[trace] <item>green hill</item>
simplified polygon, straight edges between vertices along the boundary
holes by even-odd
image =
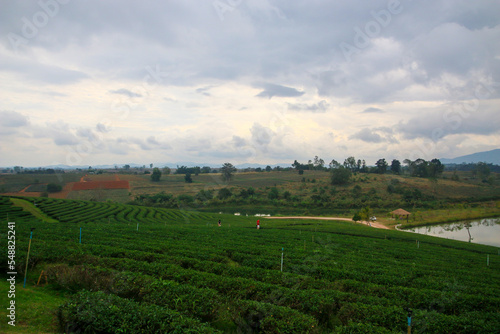
[[[407,307],[413,310],[413,333],[494,333],[500,326],[500,259],[497,248],[389,230],[378,230],[348,222],[301,220],[274,221],[261,219],[262,229],[256,230],[254,217],[228,215],[85,201],[37,199],[37,208],[56,223],[45,223],[31,213],[13,205],[8,197],[0,197],[0,220],[15,221],[17,289],[19,332],[55,332],[60,324],[67,332],[175,332],[210,333],[227,332],[300,333],[400,333],[406,330]],[[34,229],[28,266],[27,289],[22,288],[30,228]],[[7,249],[8,224],[0,225],[1,249]],[[43,288],[35,286],[43,269],[49,284]],[[29,311],[45,306],[47,312],[33,314]],[[8,273],[7,263],[2,260],[1,273]],[[0,313],[5,320],[5,306]],[[28,298],[36,292],[38,299]],[[3,278],[2,291],[7,289]],[[223,226],[216,226],[220,218]]]

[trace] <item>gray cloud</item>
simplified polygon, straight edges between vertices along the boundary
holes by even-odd
[[[473,106],[479,101],[468,101],[458,104],[445,106],[433,111],[424,111],[419,115],[404,122],[399,122],[394,129],[407,139],[426,138],[435,141],[439,141],[449,135],[462,134],[470,134],[485,135],[496,134],[500,132],[500,123],[498,120],[498,107],[494,104],[488,103],[482,100],[482,107],[477,109]]]
[[[270,128],[266,127],[263,126],[258,123],[254,123],[251,129],[250,129],[252,137],[252,142],[253,142],[261,146],[265,146],[271,143],[272,138],[276,135],[275,134]]]
[[[321,100],[321,101],[315,104],[303,104],[299,103],[291,104],[293,103],[288,103],[288,109],[294,111],[303,111],[315,113],[323,113],[327,111],[329,107],[329,105],[325,100]]]
[[[255,96],[263,98],[268,98],[270,99],[275,96],[282,97],[297,97],[301,96],[305,93],[297,90],[297,89],[280,85],[272,84],[264,84],[260,86],[265,89],[264,90]]]
[[[96,129],[98,132],[105,133],[110,131],[110,130],[109,126],[106,125],[101,123],[97,123],[99,124],[96,124]]]
[[[20,127],[28,125],[29,121],[28,117],[25,116],[15,111],[0,111],[0,125],[3,127]]]
[[[3,58],[0,52],[0,59],[3,59],[0,63],[0,71],[11,72],[15,73],[26,80],[40,82],[57,85],[64,85],[78,82],[89,77],[87,74],[81,71],[70,69],[55,65],[47,65],[37,61],[24,58],[16,58],[12,56],[4,56]]]
[[[384,113],[384,111],[382,109],[373,107],[370,107],[365,109],[364,108],[363,113]]]
[[[211,96],[211,95],[208,91],[212,88],[214,87],[212,86],[207,86],[205,87],[197,88],[196,91],[196,93],[203,94],[201,95],[207,96]]]
[[[131,98],[140,97],[142,97],[142,94],[136,93],[124,88],[120,88],[122,89],[114,90],[110,91],[110,93],[114,94],[118,94],[127,96]]]

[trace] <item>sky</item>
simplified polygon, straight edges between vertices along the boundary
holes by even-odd
[[[373,165],[377,160],[449,158],[500,148],[500,2],[455,0],[387,1],[254,0],[88,1],[68,0],[2,1],[0,5],[0,166],[96,165],[136,163],[142,165],[182,162],[221,164],[225,162],[291,165],[294,160],[304,163],[318,156],[327,163],[334,159],[340,162],[351,155]]]

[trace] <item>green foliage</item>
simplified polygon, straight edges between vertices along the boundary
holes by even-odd
[[[59,309],[58,315],[61,326],[66,333],[164,333],[168,332],[197,333],[217,333],[218,331],[213,329],[197,320],[184,316],[175,311],[155,305],[138,303],[113,295],[109,295],[102,292],[94,292],[82,291],[73,297],[71,301],[63,305]]]
[[[333,169],[332,168],[331,175],[331,184],[334,185],[344,185],[348,184],[352,176],[352,174],[351,170],[345,167],[341,166],[339,168]]]
[[[393,173],[397,175],[401,174],[401,162],[399,160],[395,159],[393,159],[391,163],[391,167],[390,168],[392,172]]]
[[[197,175],[201,172],[201,168],[199,167],[197,167],[177,166],[177,168],[175,172],[175,174],[192,174]]]
[[[480,178],[482,180],[486,180],[490,174],[490,169],[486,163],[484,162],[478,162],[473,170],[473,176]]]
[[[0,218],[8,217],[16,221],[17,271],[23,275],[30,228],[36,227],[31,248],[27,285],[35,286],[41,270],[45,270],[54,289],[71,294],[69,302],[60,308],[61,332],[215,332],[219,329],[229,332],[311,333],[351,332],[398,333],[405,330],[406,307],[414,309],[414,331],[466,333],[494,332],[500,325],[498,286],[499,265],[492,257],[489,268],[485,268],[485,255],[498,252],[495,247],[466,243],[397,231],[373,229],[362,225],[339,221],[334,223],[317,220],[281,220],[271,221],[261,218],[262,230],[254,229],[256,218],[182,210],[104,203],[37,198],[37,206],[45,215],[60,218],[58,223],[43,223],[33,215],[13,205],[9,198],[0,196]],[[325,196],[329,192],[323,187],[318,187],[317,196]],[[157,200],[164,202],[173,199],[163,193]],[[83,241],[78,243],[79,226],[83,226]],[[283,273],[279,267],[283,247],[284,259]],[[358,214],[370,215],[370,209],[366,206]],[[0,234],[6,234],[5,223],[0,229]],[[223,220],[222,228],[216,227],[219,219]],[[416,238],[421,243],[418,249],[415,244]],[[5,261],[0,270],[7,271]]]
[[[376,163],[376,169],[377,173],[381,174],[385,174],[388,166],[388,164],[385,159],[379,159]]]
[[[53,193],[60,192],[62,190],[62,186],[58,184],[53,183],[49,183],[48,185],[47,183],[47,188],[46,188],[48,193]]]
[[[361,195],[362,191],[362,190],[361,186],[360,186],[356,184],[351,191],[353,197],[359,197]]]
[[[218,195],[217,195],[219,199],[223,200],[228,198],[232,196],[232,193],[230,189],[226,187],[227,188],[222,188],[218,191]]]
[[[277,199],[279,196],[279,192],[277,188],[276,187],[272,187],[269,192],[268,194],[268,198],[272,200],[275,199]]]
[[[192,183],[193,181],[190,173],[186,173],[184,179],[186,183]]]
[[[229,182],[232,178],[234,172],[236,172],[236,168],[230,163],[224,163],[222,167],[220,169],[222,177],[223,180]]]
[[[151,175],[151,181],[155,182],[159,182],[162,174],[159,168],[155,167]]]

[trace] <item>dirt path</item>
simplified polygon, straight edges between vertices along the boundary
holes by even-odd
[[[297,216],[289,216],[287,217],[264,217],[262,218],[271,219],[303,219],[324,220],[335,220],[346,221],[350,221],[352,222],[353,220],[349,218],[331,217],[317,217]],[[371,222],[363,221],[360,223],[363,224],[376,228],[385,229],[389,229],[388,227],[380,223],[375,222]]]

